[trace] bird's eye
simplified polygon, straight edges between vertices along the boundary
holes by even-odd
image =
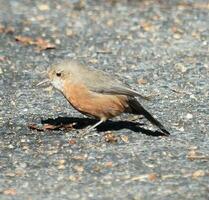
[[[61,73],[56,73],[56,76],[59,77],[61,76]]]

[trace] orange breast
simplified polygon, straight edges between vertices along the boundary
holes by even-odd
[[[97,118],[109,119],[122,113],[128,106],[127,101],[127,97],[122,95],[109,95],[92,92],[88,90],[88,88],[83,85],[75,84],[65,84],[64,90],[64,94],[72,106],[76,109],[84,114],[93,116]]]

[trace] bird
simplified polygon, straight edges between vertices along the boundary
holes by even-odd
[[[48,79],[41,82],[37,85],[50,81],[55,88],[61,92],[74,109],[87,116],[96,118],[99,121],[92,126],[88,128],[88,131],[91,131],[104,122],[123,113],[139,115],[143,116],[154,125],[160,129],[164,135],[170,135],[170,134],[161,123],[150,114],[141,104],[138,99],[143,100],[148,98],[140,94],[121,81],[117,79],[114,75],[86,65],[82,64],[77,60],[69,59],[65,60],[52,65],[48,70]]]

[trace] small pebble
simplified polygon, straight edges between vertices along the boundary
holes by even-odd
[[[49,10],[49,8],[48,4],[40,4],[39,3],[38,8],[40,11],[45,11]]]
[[[189,113],[186,115],[186,119],[192,119],[193,117],[193,115]]]
[[[175,66],[176,70],[180,72],[184,73],[188,70],[187,69],[182,63],[177,63]]]

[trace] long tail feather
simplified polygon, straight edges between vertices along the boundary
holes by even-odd
[[[160,122],[151,115],[148,111],[144,109],[140,103],[134,98],[130,98],[129,101],[129,105],[131,109],[131,113],[134,114],[138,114],[142,115],[154,125],[158,127],[165,135],[170,135],[170,134]]]

